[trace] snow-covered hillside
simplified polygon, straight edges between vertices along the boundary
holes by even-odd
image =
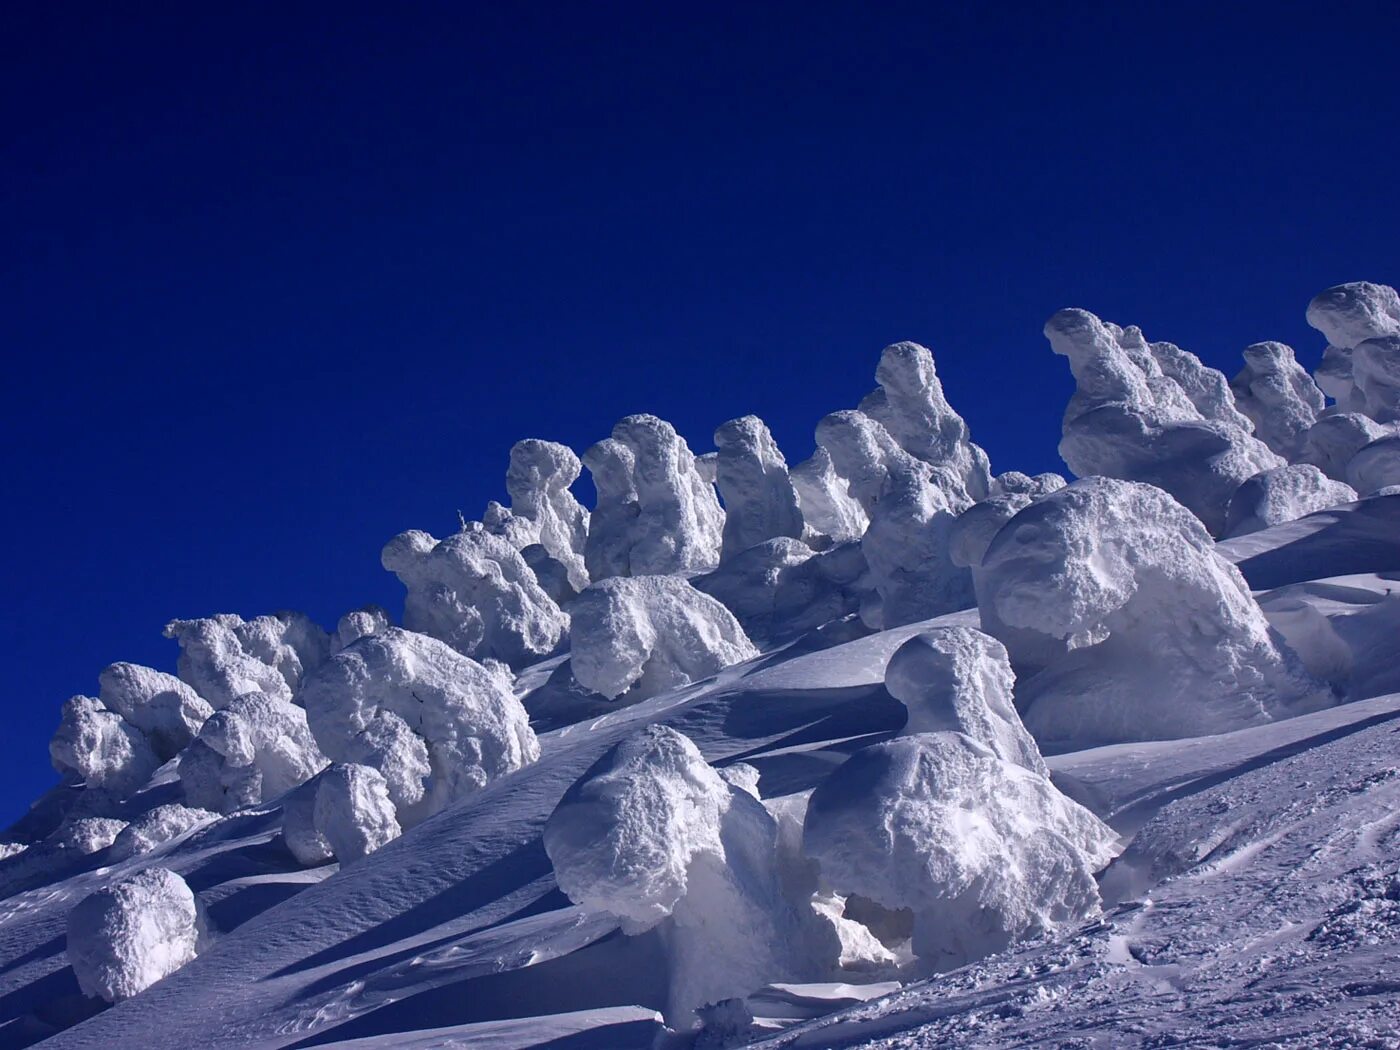
[[[502,503],[443,539],[415,529],[388,540],[381,559],[407,588],[402,617],[373,606],[347,613],[330,632],[297,613],[173,620],[170,669],[115,664],[98,675],[96,694],[57,705],[51,755],[61,781],[0,838],[0,1047],[115,1047],[778,1047],[1283,1045],[1400,1047],[1400,588],[1400,295],[1360,282],[1326,290],[1307,309],[1328,344],[1312,376],[1281,343],[1254,344],[1231,380],[1179,348],[1074,309],[1051,317],[1045,334],[1076,377],[1059,450],[1078,479],[996,472],[944,394],[928,350],[899,342],[878,359],[875,391],[816,423],[817,452],[792,467],[757,416],[725,422],[699,455],[663,419],[630,415],[584,453],[532,438],[512,449]],[[599,496],[590,510],[570,490],[586,468]]]

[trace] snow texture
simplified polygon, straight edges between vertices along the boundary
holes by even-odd
[[[1271,634],[1267,622],[1238,571],[1219,556],[1201,523],[1163,491],[1147,484],[1092,477],[1075,483],[1023,509],[997,535],[976,573],[982,627],[1005,644],[1019,675],[1018,702],[1027,726],[1043,749],[1055,750],[1119,741],[1184,737],[1222,732],[1298,713],[1328,701]]]
[[[398,628],[364,637],[330,658],[304,685],[300,696],[312,731],[322,752],[334,762],[363,764],[377,769],[385,778],[402,826],[408,826],[538,758],[539,745],[522,705],[495,674],[438,640]]]
[[[1228,510],[1225,536],[1234,538],[1300,518],[1311,513],[1353,501],[1358,497],[1356,491],[1347,484],[1329,479],[1319,468],[1310,464],[1293,464],[1259,473],[1243,483],[1232,498]]]
[[[338,763],[329,767],[318,779],[315,794],[313,817],[314,828],[325,841],[336,859],[343,865],[356,861],[398,837],[401,830],[385,779],[378,770],[365,765]]]
[[[67,924],[67,954],[82,993],[114,1003],[131,997],[179,969],[195,957],[199,938],[197,904],[189,887],[180,876],[166,869],[149,868],[88,896],[73,909]]]
[[[432,636],[472,659],[495,658],[515,666],[550,655],[568,632],[568,617],[541,587],[517,547],[508,538],[490,532],[480,523],[467,521],[461,531],[440,541],[425,532],[413,530],[398,535],[382,549],[382,566],[396,574],[407,589],[403,620],[405,628]]]
[[[156,806],[121,829],[112,842],[112,859],[124,859],[144,854],[193,830],[219,819],[219,813],[174,803]]]
[[[308,725],[306,712],[299,706],[258,693],[245,694],[211,716],[205,723],[196,741],[180,756],[179,777],[187,801],[195,807],[227,813],[270,800],[307,780],[327,764]]]
[[[1388,428],[1357,412],[1325,414],[1306,434],[1298,462],[1315,465],[1333,480],[1346,481],[1347,466],[1360,449],[1389,432]]]
[[[174,676],[136,664],[121,662],[108,666],[101,674],[99,698],[105,706],[144,734],[157,758],[164,763],[190,743],[212,711],[212,707],[189,686]]]
[[[370,634],[380,633],[392,625],[392,621],[387,611],[380,606],[371,604],[347,613],[341,617],[331,639],[331,652],[338,652],[360,638]]]
[[[572,605],[573,629],[570,662],[574,679],[582,686],[611,700],[625,696],[630,702],[713,675],[727,666],[756,656],[758,652],[726,606],[676,576],[612,577],[589,586]]]
[[[1164,489],[1195,514],[1218,536],[1224,528],[1228,500],[1243,481],[1260,471],[1282,466],[1285,461],[1252,435],[1250,421],[1235,408],[1225,377],[1170,343],[1147,343],[1139,329],[1106,323],[1087,311],[1067,308],[1052,316],[1044,328],[1053,350],[1067,358],[1077,386],[1065,414],[1060,453],[1072,470],[1081,477],[1096,475],[1147,482]]]
[[[804,850],[819,862],[824,882],[840,893],[856,893],[888,909],[910,909],[914,914],[913,949],[925,970],[948,970],[1009,946],[1013,941],[1050,931],[1099,913],[1100,899],[1094,875],[1113,856],[1116,836],[1092,814],[1058,792],[1047,777],[996,757],[989,748],[957,732],[911,735],[860,750],[821,783],[812,794],[804,825]]]
[[[1322,391],[1297,361],[1291,347],[1279,342],[1268,341],[1250,345],[1243,350],[1244,367],[1230,383],[1237,408],[1252,422],[1255,435],[1281,457],[1294,462],[1302,451],[1305,434],[1323,411],[1326,399]]]
[[[827,537],[833,544],[860,540],[868,525],[868,518],[859,501],[850,495],[846,479],[837,473],[829,454],[824,448],[818,447],[812,457],[793,468],[790,474],[807,530],[815,535]]]
[[[511,500],[511,513],[535,523],[539,543],[551,557],[565,567],[570,585],[576,591],[588,585],[589,579],[584,560],[585,545],[589,527],[589,514],[572,494],[570,487],[581,475],[582,465],[572,450],[562,444],[536,439],[526,439],[515,444],[511,449],[506,484]]]
[[[66,823],[49,840],[64,849],[74,850],[83,855],[89,855],[108,848],[112,845],[127,826],[126,822],[115,818],[85,817]]]
[[[1394,288],[1369,282],[1353,282],[1332,287],[1316,295],[1307,308],[1307,322],[1325,336],[1329,343],[1315,377],[1320,388],[1335,400],[1339,411],[1363,413],[1382,423],[1400,418],[1400,327],[1400,296]]]
[[[728,561],[757,544],[778,537],[801,539],[804,522],[784,458],[766,425],[757,416],[745,416],[725,422],[715,431],[714,438],[718,450],[716,461],[716,483],[725,508],[721,562]]]
[[[1356,491],[1363,495],[1372,495],[1384,489],[1400,485],[1400,433],[1380,437],[1364,446],[1348,461],[1346,473],[1347,480]]]
[[[178,675],[217,711],[248,692],[261,692],[276,699],[291,700],[305,674],[319,666],[330,651],[330,637],[301,613],[282,612],[245,621],[236,614],[223,614],[201,619],[171,621],[165,628],[165,636],[179,641],[180,649]]]
[[[60,725],[49,745],[51,761],[56,770],[81,782],[87,787],[105,789],[119,795],[129,794],[146,782],[160,763],[145,734],[95,698],[76,695],[63,705]]]

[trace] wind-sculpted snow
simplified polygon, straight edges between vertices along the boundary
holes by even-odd
[[[1361,412],[1381,422],[1390,422],[1400,411],[1400,344],[1393,338],[1400,335],[1400,296],[1393,287],[1363,281],[1337,285],[1316,295],[1307,308],[1307,322],[1323,334],[1329,342],[1315,377],[1322,390],[1335,400],[1341,412]]]
[[[60,726],[48,745],[54,770],[78,780],[88,787],[105,789],[120,796],[132,792],[148,780],[160,763],[145,735],[115,712],[109,710],[96,698],[76,695],[64,704]]]
[[[1101,901],[1093,875],[1113,856],[1116,836],[1093,815],[1058,792],[1047,777],[995,756],[989,747],[957,732],[939,732],[908,736],[859,751],[813,791],[804,826],[804,850],[820,864],[823,881],[839,893],[861,895],[889,910],[910,909],[914,915],[912,946],[924,970],[947,970],[1004,948],[1016,940],[1055,929],[1098,913]]]
[[[868,526],[868,518],[860,502],[850,494],[846,480],[837,473],[826,449],[818,447],[812,457],[794,467],[789,475],[798,497],[805,524],[810,532],[836,543],[859,540]]]
[[[144,734],[153,751],[163,763],[187,746],[213,711],[211,706],[190,687],[174,676],[136,664],[120,662],[108,666],[99,677],[100,687],[99,698],[105,706]]]
[[[796,915],[782,898],[776,866],[776,824],[760,802],[744,789],[731,785],[709,766],[691,741],[671,728],[657,725],[645,729],[611,748],[564,794],[545,826],[543,840],[561,890],[582,907],[617,917],[625,932],[636,935],[661,924],[670,972],[666,1018],[674,1027],[689,1028],[696,1007],[747,993],[772,980],[791,979],[795,964],[785,957]]]
[[[149,868],[88,896],[73,909],[67,926],[67,953],[82,993],[112,1002],[130,998],[189,962],[196,955],[199,937],[197,909],[193,893],[180,876],[163,868]]]
[[[1013,695],[1015,679],[1005,647],[990,635],[970,628],[953,626],[931,629],[913,637],[894,653],[885,671],[885,686],[894,698],[904,703],[909,712],[905,735],[949,731],[963,734],[988,748],[995,757],[1048,777],[1048,770],[1035,743],[1016,712]]]
[[[1305,434],[1325,408],[1325,397],[1312,378],[1298,363],[1291,347],[1279,342],[1268,341],[1251,345],[1243,350],[1244,367],[1230,383],[1237,407],[1252,422],[1255,435],[1277,454],[1293,462],[1302,451]]]
[[[1369,495],[1400,484],[1400,432],[1380,437],[1364,446],[1352,457],[1347,466],[1347,481],[1362,495]]]
[[[1168,343],[1147,343],[1137,327],[1119,328],[1083,310],[1067,309],[1052,316],[1044,330],[1055,352],[1067,358],[1077,385],[1065,414],[1060,454],[1079,477],[1096,475],[1147,482],[1164,489],[1201,519],[1214,536],[1223,531],[1228,501],[1240,484],[1257,472],[1285,465],[1283,460],[1250,433],[1250,421],[1237,411],[1223,375],[1205,367],[1194,356]]]
[[[317,781],[313,814],[314,828],[325,840],[334,856],[343,866],[358,860],[399,836],[401,830],[385,779],[377,769],[360,764],[334,764]]]
[[[283,612],[246,621],[232,613],[200,619],[171,621],[165,628],[165,636],[179,641],[178,675],[217,711],[248,692],[261,692],[276,699],[291,700],[305,674],[319,666],[330,650],[330,636],[301,613]]]
[[[186,800],[195,807],[226,813],[270,800],[310,778],[327,764],[308,726],[307,714],[301,707],[254,692],[238,698],[205,721],[196,741],[180,756],[179,777]]]
[[[542,588],[518,549],[506,538],[488,531],[479,523],[467,522],[461,531],[440,541],[416,529],[398,535],[384,547],[380,557],[385,568],[395,573],[407,589],[403,623],[407,629],[432,636],[473,659],[494,658],[515,666],[548,656],[560,645],[568,630],[568,617]]]
[[[384,631],[360,639],[332,657],[304,683],[300,698],[319,748],[331,761],[362,764],[377,769],[385,778],[401,824],[407,826],[538,758],[539,746],[522,705],[495,674],[434,638],[390,627]]]
[[[331,638],[331,653],[338,652],[360,638],[370,634],[379,633],[392,626],[392,620],[387,611],[376,605],[369,605],[344,614],[338,622],[337,627]]]
[[[538,541],[551,557],[565,566],[571,587],[580,590],[590,582],[583,557],[589,526],[589,514],[572,494],[570,487],[581,475],[582,465],[572,450],[562,444],[536,439],[528,439],[516,443],[511,450],[506,486],[511,499],[511,512],[534,523],[537,528]]]
[[[1027,726],[1043,748],[1057,750],[1118,741],[1183,737],[1223,732],[1305,711],[1329,701],[1318,685],[1301,672],[1291,654],[1280,648],[1238,571],[1216,553],[1203,525],[1165,493],[1153,486],[1104,478],[1081,480],[1028,506],[1000,530],[975,574],[983,629],[1005,643],[1020,679],[1017,698]]]
[[[170,802],[152,809],[121,829],[112,842],[112,859],[120,860],[144,854],[197,828],[219,819],[219,813]]]
[[[614,577],[592,584],[572,605],[573,627],[570,662],[574,679],[584,687],[612,700],[623,696],[631,702],[711,675],[730,665],[756,656],[758,652],[726,606],[676,576]]]
[[[717,449],[715,481],[725,508],[721,562],[728,561],[757,544],[779,537],[802,538],[804,522],[784,457],[764,422],[756,416],[744,416],[724,423],[714,433]]]
[[[1225,537],[1237,537],[1302,517],[1311,513],[1353,501],[1357,498],[1357,492],[1349,485],[1329,479],[1316,467],[1310,464],[1293,464],[1257,474],[1243,483],[1232,498],[1229,504]]]
[[[827,415],[817,426],[817,442],[828,452],[837,471],[848,479],[850,492],[860,503],[871,521],[861,543],[880,602],[879,620],[869,626],[887,629],[972,605],[971,579],[967,570],[954,564],[949,555],[950,533],[956,518],[947,493],[956,488],[948,471],[931,467],[904,451],[879,422],[860,411],[847,410]]]
[[[879,387],[862,401],[859,409],[880,423],[904,451],[924,462],[948,471],[938,481],[946,486],[947,500],[956,510],[989,495],[991,480],[988,457],[980,447],[972,443],[967,425],[946,400],[930,351],[917,343],[901,342],[885,347],[875,374]]]

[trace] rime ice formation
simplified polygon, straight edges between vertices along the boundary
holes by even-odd
[[[1058,475],[1048,473],[1032,477],[1016,472],[1009,472],[994,479],[993,488],[996,494],[980,501],[959,514],[949,533],[949,556],[954,564],[963,567],[973,567],[978,565],[995,535],[1006,522],[1034,500],[1065,487],[1065,480]]]
[[[817,441],[829,454],[838,472],[849,480],[849,491],[861,504],[871,521],[861,543],[880,601],[880,621],[869,626],[891,628],[972,605],[971,579],[966,569],[954,565],[949,556],[949,539],[955,516],[947,492],[953,482],[933,483],[929,467],[903,450],[881,424],[859,410],[845,410],[825,416],[817,426]]]
[[[589,579],[584,560],[584,549],[589,526],[589,514],[571,493],[570,487],[580,476],[582,465],[572,450],[562,444],[536,439],[526,439],[515,444],[511,450],[505,486],[511,498],[511,512],[534,523],[540,544],[551,557],[565,566],[571,586],[577,591],[588,585]]]
[[[1347,480],[1356,491],[1363,495],[1370,495],[1400,484],[1400,433],[1381,437],[1362,447],[1348,462],[1346,473]]]
[[[154,807],[121,829],[112,843],[112,856],[115,861],[146,853],[196,828],[219,819],[219,813],[174,803]]]
[[[177,640],[181,650],[178,662],[179,676],[217,711],[245,693],[261,692],[276,699],[291,700],[304,675],[322,662],[330,650],[330,637],[301,613],[283,612],[246,621],[231,613],[200,619],[171,621],[165,628],[165,636]]]
[[[1338,481],[1346,481],[1347,468],[1354,456],[1369,443],[1389,433],[1389,429],[1357,411],[1324,415],[1305,434],[1299,462],[1316,466],[1328,477]]]
[[[975,575],[983,629],[1004,642],[1021,677],[1017,697],[1027,727],[1043,748],[1060,749],[1129,740],[1163,739],[1223,732],[1298,713],[1326,702],[1277,644],[1238,570],[1219,556],[1201,523],[1168,495],[1152,485],[1092,477],[1075,483],[1025,508],[998,533]]]
[[[986,497],[990,491],[990,474],[987,454],[971,441],[968,426],[946,400],[930,351],[917,343],[901,342],[885,347],[875,374],[879,387],[863,400],[859,409],[879,422],[906,452],[925,463],[947,469],[954,479],[945,495],[956,509]]]
[[[1096,915],[1101,904],[1094,874],[1113,856],[1115,835],[1089,812],[1060,794],[1047,777],[995,756],[989,748],[959,733],[939,732],[909,736],[860,750],[815,788],[806,813],[803,841],[806,852],[819,862],[824,882],[839,893],[860,895],[888,909],[913,910],[913,950],[926,970],[950,969],[1007,947],[1011,942]]]
[[[1293,464],[1257,474],[1243,483],[1232,498],[1228,508],[1225,536],[1234,537],[1248,534],[1328,508],[1353,501],[1358,497],[1356,491],[1346,484],[1329,479],[1315,466],[1308,464]]]
[[[96,698],[76,695],[64,704],[60,725],[49,745],[52,764],[57,771],[80,781],[89,787],[105,789],[119,795],[130,794],[147,781],[160,763],[144,734]]]
[[[327,764],[308,726],[306,712],[300,707],[255,692],[238,698],[206,720],[196,741],[181,756],[179,774],[185,796],[192,806],[226,813],[270,800],[308,779]]]
[[[1023,726],[1013,703],[1015,679],[1005,647],[990,635],[970,627],[938,627],[913,637],[893,653],[885,672],[885,686],[892,696],[904,703],[910,715],[903,733],[911,735],[944,731],[960,733],[987,747],[995,757],[1048,777],[1049,772],[1032,737]]]
[[[369,605],[347,613],[340,618],[336,629],[331,638],[331,652],[338,652],[365,635],[379,633],[392,626],[392,620],[386,610],[376,605]]]
[[[1084,310],[1068,309],[1053,315],[1044,329],[1054,351],[1068,359],[1077,387],[1065,414],[1060,454],[1080,477],[1097,475],[1148,482],[1164,489],[1201,519],[1214,536],[1222,532],[1228,500],[1243,481],[1258,472],[1283,465],[1283,460],[1249,432],[1249,421],[1235,409],[1222,375],[1201,365],[1195,357],[1167,343],[1147,343],[1138,329],[1108,324]]]
[[[836,543],[860,540],[868,525],[868,518],[859,501],[850,495],[846,480],[837,473],[826,449],[818,447],[812,457],[792,469],[790,479],[797,494],[805,525],[810,532]]]
[[[1307,322],[1325,336],[1329,343],[1315,377],[1322,390],[1335,400],[1341,412],[1361,412],[1383,423],[1395,419],[1400,405],[1400,345],[1393,338],[1400,335],[1400,295],[1392,287],[1365,282],[1355,282],[1335,286],[1316,295],[1307,308]]]
[[[568,629],[568,617],[544,591],[521,554],[510,541],[486,530],[480,523],[467,522],[463,530],[440,541],[425,532],[413,530],[398,535],[385,546],[380,557],[385,568],[395,573],[406,588],[404,626],[443,641],[459,652],[476,659],[495,658],[515,666],[547,656],[557,648]]]
[[[762,804],[743,788],[733,786],[709,766],[691,741],[671,728],[653,725],[615,745],[565,793],[546,823],[543,839],[560,887],[577,905],[616,917],[626,933],[637,934],[661,924],[670,969],[667,1020],[681,1028],[691,1027],[694,1009],[789,977],[794,965],[786,956],[793,914],[782,898],[775,863],[777,826]]]
[[[313,814],[314,828],[324,839],[336,859],[343,865],[354,862],[398,837],[400,828],[385,779],[377,769],[360,764],[334,764],[317,781]]]
[[[109,666],[101,673],[99,698],[102,703],[144,734],[153,751],[161,761],[166,761],[188,745],[212,711],[212,707],[189,686],[174,676],[141,665],[119,662]]]
[[[125,878],[83,899],[71,912],[67,924],[67,955],[82,993],[114,1003],[132,997],[194,959],[199,941],[198,914],[194,894],[180,876],[166,869],[150,868]]]
[[[1255,435],[1277,454],[1291,462],[1302,452],[1305,434],[1325,408],[1325,397],[1312,378],[1297,362],[1292,348],[1278,342],[1268,341],[1251,345],[1243,350],[1244,368],[1230,383],[1236,405],[1252,422]]]
[[[715,482],[725,507],[721,561],[727,561],[760,542],[779,537],[801,538],[804,522],[783,455],[763,421],[755,416],[745,416],[723,423],[713,434],[717,449]]]
[[[126,822],[112,818],[89,817],[77,819],[66,824],[50,838],[50,842],[64,849],[74,850],[83,855],[89,855],[112,846],[127,826]]]
[[[613,577],[590,585],[572,605],[573,627],[570,662],[574,679],[582,686],[612,700],[627,694],[628,700],[638,700],[673,687],[713,675],[725,667],[756,656],[758,652],[728,609],[678,576]]]
[[[384,775],[401,824],[408,826],[485,786],[488,782],[536,760],[540,747],[522,706],[495,674],[435,638],[391,628],[362,638],[335,655],[304,683],[300,698],[318,745],[332,761],[369,765]]]

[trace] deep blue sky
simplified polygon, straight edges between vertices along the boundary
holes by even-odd
[[[1302,321],[1311,294],[1343,279],[1400,280],[1396,195],[1400,17],[1395,4],[1216,6],[1074,4],[1074,13],[934,5],[221,5],[8,4],[0,24],[0,424],[4,429],[4,732],[0,733],[0,819],[11,819],[51,778],[45,750],[62,702],[118,658],[174,669],[175,647],[159,635],[169,617],[301,608],[325,623],[371,599],[400,609],[400,587],[377,563],[381,543],[406,526],[442,533],[501,492],[508,446],[529,435],[586,447],[625,413],[648,410],[672,419],[700,452],[718,422],[751,411],[766,418],[792,461],[809,454],[814,421],[861,398],[883,344],[908,337],[933,347],[947,391],[999,469],[1051,470],[1069,379],[1039,334],[1054,309],[1077,304],[1185,346],[1232,373],[1247,342],[1280,337],[1314,363],[1321,341]]]

